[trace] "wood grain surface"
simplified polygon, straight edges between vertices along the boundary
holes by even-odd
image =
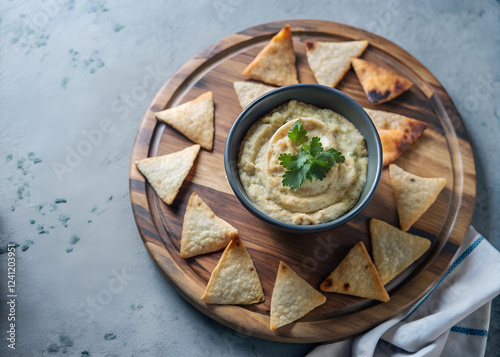
[[[140,123],[131,156],[130,175],[130,195],[134,216],[142,239],[149,254],[166,278],[188,302],[210,317],[242,333],[269,340],[300,343],[342,340],[363,332],[404,310],[430,290],[448,268],[462,241],[472,218],[476,191],[476,174],[470,143],[461,119],[446,91],[426,68],[400,47],[374,34],[338,23],[312,20],[290,20],[259,25],[224,38],[187,62],[158,92]],[[329,41],[368,40],[370,44],[362,58],[394,71],[416,83],[410,90],[390,102],[375,106],[369,103],[352,68],[336,88],[354,98],[361,106],[402,114],[428,123],[427,131],[395,163],[408,171],[421,176],[446,178],[447,184],[435,203],[413,226],[409,232],[428,238],[433,242],[430,250],[418,261],[387,285],[391,300],[385,303],[334,293],[325,293],[327,302],[298,321],[273,331],[269,330],[269,313],[273,286],[280,260],[284,261],[315,288],[319,289],[319,285],[358,241],[363,241],[370,253],[371,248],[368,226],[369,218],[377,218],[399,227],[398,218],[387,167],[383,172],[381,180],[373,199],[361,213],[345,225],[320,234],[296,235],[270,228],[244,209],[233,194],[225,176],[223,157],[226,135],[241,109],[233,88],[233,81],[246,80],[240,73],[273,36],[287,23],[291,25],[300,83],[316,83],[306,59],[304,41],[308,39]],[[182,260],[179,255],[182,221],[188,199],[193,191],[198,193],[216,214],[236,227],[253,260],[262,282],[266,298],[266,302],[248,306],[207,305],[199,299],[223,251]],[[156,194],[133,164],[140,159],[174,152],[193,144],[170,126],[156,121],[153,113],[191,100],[209,90],[213,91],[215,106],[215,128],[214,147],[212,151],[202,150],[173,204],[167,207]]]

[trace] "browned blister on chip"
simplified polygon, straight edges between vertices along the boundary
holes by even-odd
[[[208,205],[194,192],[193,192],[189,200],[184,217],[182,230],[180,254],[181,258],[188,258],[197,255],[216,251],[225,248],[232,239],[238,237],[238,231],[228,223],[215,215]]]
[[[419,138],[427,127],[427,123],[394,113],[383,111],[363,108],[370,117],[375,125],[379,134],[381,141],[383,153],[383,165],[384,167],[396,159],[405,151],[409,148],[411,144]]]
[[[327,292],[333,292],[351,295],[366,298],[387,302],[390,298],[384,287],[377,271],[363,243],[359,242],[353,247],[341,262],[323,282],[320,286],[321,290]]]
[[[421,257],[429,248],[431,244],[430,240],[402,231],[397,228],[392,226],[385,222],[375,219],[371,219],[370,224],[370,231],[372,246],[372,251],[375,265],[378,271],[383,284],[387,283]]]
[[[271,40],[249,65],[243,70],[242,75],[267,83],[282,86],[298,83],[296,66],[295,63],[296,60],[293,45],[291,29],[289,25],[285,25],[278,34],[274,36]]]
[[[364,60],[357,58],[351,58],[351,62],[357,76],[370,103],[378,104],[386,102],[395,98],[400,95],[411,87],[414,83],[407,79],[398,75],[391,71]]]
[[[351,65],[350,60],[353,57],[360,57],[368,45],[368,41],[327,42],[315,41],[306,40],[305,44],[308,63],[318,83],[332,87],[336,86],[349,70]]]

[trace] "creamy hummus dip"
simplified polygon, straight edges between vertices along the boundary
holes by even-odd
[[[275,109],[261,118],[248,130],[241,144],[238,159],[238,169],[241,182],[247,194],[257,208],[267,215],[282,222],[300,225],[319,224],[334,220],[345,213],[357,203],[365,183],[368,159],[364,138],[356,128],[343,116],[331,110],[318,108],[312,105],[293,100]],[[319,137],[325,151],[332,147],[342,152],[345,158],[345,163],[336,163],[323,180],[306,181],[295,191],[281,183],[286,170],[280,163],[278,158],[281,153],[296,155],[301,147],[288,137],[288,130],[299,118],[307,131],[308,143],[314,137]]]

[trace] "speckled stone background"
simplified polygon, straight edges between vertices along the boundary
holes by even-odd
[[[369,30],[398,44],[422,62],[442,83],[454,101],[470,134],[477,166],[477,200],[473,225],[500,249],[500,127],[500,5],[498,1],[331,1],[271,1],[253,0],[184,1],[36,0],[14,1],[2,1],[0,8],[0,229],[2,250],[10,242],[17,242],[17,270],[16,351],[7,348],[7,305],[7,255],[0,254],[0,350],[1,356],[60,356],[251,355],[300,356],[314,346],[274,343],[247,337],[216,323],[186,303],[164,279],[153,264],[141,242],[131,212],[128,191],[129,155],[138,124],[152,97],[166,80],[185,62],[211,44],[232,33],[257,24],[281,19],[302,18],[333,20]],[[498,297],[494,304],[487,351],[488,356],[500,355],[500,303]]]

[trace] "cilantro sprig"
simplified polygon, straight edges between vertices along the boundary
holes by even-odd
[[[304,128],[302,122],[298,119],[292,126],[289,130],[288,135],[288,137],[298,144],[300,145],[301,144],[308,140],[307,134],[307,130],[305,129]]]
[[[302,185],[305,180],[312,182],[312,179],[323,180],[331,169],[336,163],[345,163],[345,158],[341,152],[333,148],[324,150],[319,137],[313,137],[309,144],[303,144],[308,141],[307,130],[305,130],[301,121],[297,120],[289,130],[288,137],[296,143],[301,146],[301,150],[295,155],[283,153],[278,157],[281,165],[288,170],[283,175],[282,185],[289,186],[292,190],[296,190]]]

